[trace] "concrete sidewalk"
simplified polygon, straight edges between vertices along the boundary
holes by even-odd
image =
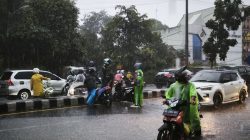
[[[4,114],[16,112],[23,112],[35,110],[41,110],[46,109],[59,108],[73,106],[77,106],[86,105],[86,94],[85,96],[81,95],[78,95],[74,96],[64,96],[52,97],[44,99],[36,98],[38,99],[32,99],[24,101],[20,100],[10,100],[6,102],[0,102],[0,114]],[[158,90],[156,91],[144,91],[143,93],[144,95],[144,99],[154,98],[161,97],[165,92],[165,90]]]

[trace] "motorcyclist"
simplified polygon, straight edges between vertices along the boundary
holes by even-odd
[[[112,65],[112,60],[110,58],[106,58],[105,57],[104,62],[102,69],[102,87],[104,87],[108,86],[112,88],[113,81],[114,75],[111,68],[112,68],[111,63]]]
[[[183,121],[185,126],[187,125],[185,124],[190,124],[191,134],[192,137],[199,136],[201,135],[200,116],[199,117],[198,104],[198,98],[197,94],[196,89],[193,83],[189,82],[190,75],[190,71],[186,70],[186,67],[183,67],[175,73],[176,82],[170,85],[169,89],[167,89],[165,95],[167,100],[173,99],[173,98],[182,100],[187,101],[188,105],[184,106],[183,106],[182,110],[184,111],[184,116]]]
[[[96,94],[96,89],[97,87],[96,82],[95,69],[93,68],[89,68],[88,71],[84,85],[85,85],[88,91],[87,102],[87,104],[91,106],[92,105],[93,105],[95,100]]]
[[[39,74],[39,70],[40,71],[38,68],[34,68],[33,71],[34,74],[32,75],[30,83],[31,90],[33,90],[33,93],[34,97],[43,97],[44,95],[44,90],[42,80],[49,80],[49,78],[42,76],[44,75]]]
[[[117,70],[117,74],[116,72],[114,79],[115,91],[122,91],[122,89],[125,85],[124,76],[124,70]]]
[[[135,66],[136,71],[135,72],[134,86],[135,84],[134,93],[135,93],[134,96],[134,106],[137,107],[142,107],[143,103],[143,91],[144,81],[142,67],[142,63],[135,63],[134,68]]]
[[[133,76],[131,72],[129,71],[128,71],[125,78],[125,83],[127,87],[131,87],[132,86]]]

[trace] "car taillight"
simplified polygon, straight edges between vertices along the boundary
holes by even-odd
[[[9,80],[6,81],[9,87],[10,86],[14,86],[13,82],[9,79]]]
[[[163,75],[166,77],[170,78],[174,75],[168,73]]]

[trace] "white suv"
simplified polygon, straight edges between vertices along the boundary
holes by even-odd
[[[29,98],[29,97],[33,95],[33,93],[30,88],[30,80],[33,74],[33,71],[31,70],[8,70],[4,72],[0,79],[0,95],[7,96],[18,96],[20,99],[25,100]],[[40,74],[51,79],[50,81],[49,79],[49,85],[54,89],[54,93],[59,94],[61,94],[66,84],[66,80],[61,78],[58,76],[47,71],[40,71]]]
[[[191,79],[190,81],[193,82],[196,87],[198,93],[198,97],[201,104],[202,105],[213,105],[217,107],[221,104],[237,101],[241,103],[243,103],[248,96],[247,88],[248,88],[245,81],[240,76],[237,71],[229,70],[202,70],[194,75]]]

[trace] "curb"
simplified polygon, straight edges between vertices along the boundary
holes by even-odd
[[[77,95],[79,96],[62,96],[55,98],[56,97],[52,97],[44,99],[38,99],[22,101],[12,101],[0,104],[0,114],[4,114],[18,112],[23,112],[35,110],[51,109],[56,108],[60,108],[74,106],[86,105],[86,101],[84,96]],[[161,97],[165,92],[165,90],[161,90],[159,91],[143,91],[144,99],[155,98]],[[123,104],[132,104],[130,103],[120,103]]]
[[[72,106],[85,105],[85,98],[82,96],[74,96],[70,97],[66,96],[61,96],[63,97],[56,98],[38,99],[22,101],[14,101],[1,104],[0,105],[0,114],[3,114],[17,112],[22,112],[34,110],[41,110],[46,109],[59,108]]]
[[[155,98],[161,97],[163,97],[161,96],[165,94],[165,90],[161,90],[159,91],[145,91],[143,92],[144,98],[144,99]]]

